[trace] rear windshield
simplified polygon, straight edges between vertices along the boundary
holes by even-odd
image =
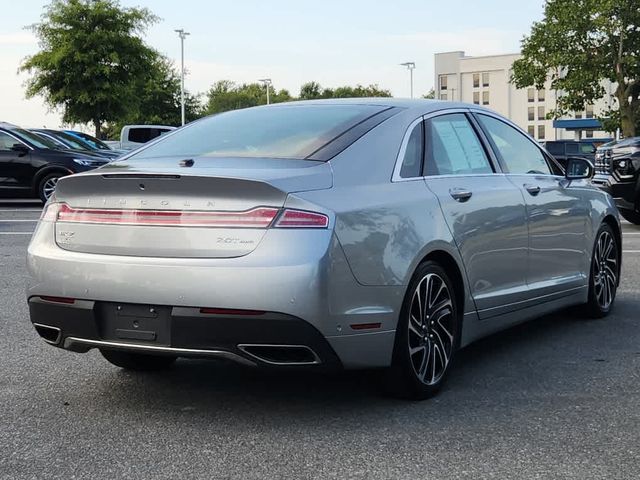
[[[132,156],[131,158],[145,158],[171,156],[228,157],[256,157],[304,159],[345,131],[369,117],[384,110],[385,107],[369,105],[319,105],[284,105],[252,108],[227,112],[209,117],[195,122]]]

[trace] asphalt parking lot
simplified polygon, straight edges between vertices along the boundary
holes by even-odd
[[[24,291],[26,281],[25,250],[40,210],[38,203],[0,202],[0,479],[86,478],[474,478],[603,478],[636,479],[640,470],[640,228],[624,223],[623,275],[614,312],[607,320],[586,320],[561,313],[528,323],[474,344],[461,352],[448,384],[437,398],[417,404],[379,396],[374,372],[321,375],[258,372],[208,361],[180,361],[169,372],[157,374],[129,374],[110,365],[94,351],[84,355],[57,350],[41,341],[29,323]]]

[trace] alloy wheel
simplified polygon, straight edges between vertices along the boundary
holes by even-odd
[[[604,230],[600,234],[596,243],[594,253],[594,258],[592,264],[592,274],[594,281],[594,288],[596,299],[601,309],[606,310],[612,305],[617,286],[618,257],[617,250],[617,246],[615,240],[609,231]]]
[[[408,330],[408,345],[411,363],[417,376],[421,382],[427,385],[434,385],[439,381],[446,371],[454,349],[454,335],[455,321],[451,294],[443,278],[434,273],[429,273],[421,279],[414,291],[409,312]]]
[[[47,179],[43,185],[42,190],[45,197],[47,201],[54,192],[59,179],[59,177],[52,177],[48,179]]]

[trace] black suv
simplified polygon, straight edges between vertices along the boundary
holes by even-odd
[[[31,132],[7,123],[0,123],[0,196],[41,198],[45,202],[53,192],[59,178],[71,174],[93,169],[108,163],[108,159],[78,152],[69,150],[59,150],[56,144]]]
[[[558,140],[556,141],[547,141],[542,143],[542,145],[565,169],[566,167],[567,159],[571,157],[585,158],[593,163],[595,159],[596,145],[590,142],[580,142],[573,140]]]
[[[640,226],[640,137],[633,137],[616,142],[611,142],[600,147],[596,154],[595,165],[596,173],[592,182],[612,195],[621,214],[627,221]]]

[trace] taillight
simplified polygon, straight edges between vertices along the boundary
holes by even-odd
[[[41,221],[45,221],[54,222],[57,220],[57,216],[61,203],[54,203],[48,202],[45,206],[41,214],[40,219]]]
[[[274,226],[277,228],[328,228],[329,220],[326,215],[320,213],[290,209],[285,209],[276,222]]]
[[[221,227],[265,228],[270,225],[278,212],[277,208],[260,207],[245,211],[237,212],[227,212],[223,211],[211,212],[152,210],[84,209],[76,209],[61,203],[56,220],[60,222],[75,223],[117,224],[124,225],[157,226],[215,227]]]

